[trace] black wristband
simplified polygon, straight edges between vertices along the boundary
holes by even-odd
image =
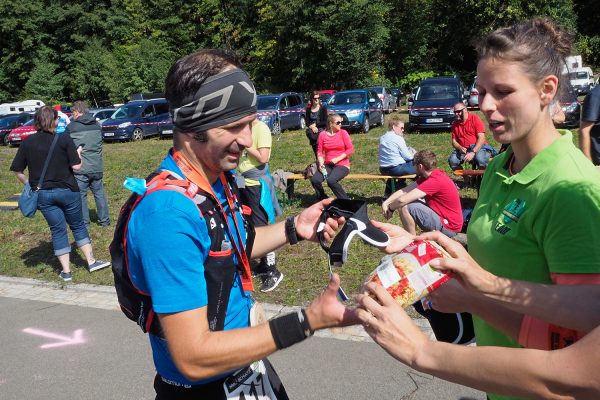
[[[297,312],[284,315],[273,319],[269,321],[270,329],[277,348],[278,349],[284,349],[304,340],[308,337],[304,329]]]
[[[291,216],[285,219],[285,231],[289,244],[292,245],[296,244],[303,239],[299,238],[298,238],[295,226],[295,216]]]
[[[307,337],[312,335],[314,334],[314,330],[312,330],[308,321],[308,320],[305,309],[303,308],[298,311],[298,317],[302,325],[304,332]]]

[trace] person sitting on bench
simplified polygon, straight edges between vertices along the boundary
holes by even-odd
[[[463,221],[461,204],[458,191],[452,180],[442,171],[436,167],[437,161],[436,154],[429,150],[421,150],[416,153],[413,160],[417,177],[416,182],[394,193],[381,205],[385,218],[390,218],[395,210],[399,210],[402,223],[405,230],[412,234],[416,234],[416,224],[423,231],[440,231],[450,237],[454,237],[462,228]]]
[[[401,176],[415,174],[415,169],[412,162],[413,156],[416,151],[407,145],[404,136],[404,123],[397,114],[390,117],[388,125],[389,129],[379,140],[379,149],[378,153],[379,163],[379,170],[382,175]],[[391,179],[387,179],[385,189],[384,198],[388,198],[392,193],[392,184]],[[406,186],[406,179],[397,179],[394,186],[398,189]]]
[[[473,163],[475,168],[485,169],[491,157],[495,155],[496,151],[487,142],[485,136],[485,127],[481,119],[475,114],[468,112],[466,106],[461,102],[454,104],[454,113],[456,118],[452,125],[452,145],[454,149],[448,158],[448,162],[452,170],[462,169],[461,164],[465,162]]]

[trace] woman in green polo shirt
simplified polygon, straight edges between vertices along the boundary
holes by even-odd
[[[555,130],[549,110],[562,86],[562,66],[571,49],[571,37],[548,19],[534,19],[494,31],[485,38],[479,47],[478,80],[479,104],[496,142],[511,145],[506,152],[494,158],[487,168],[481,184],[480,195],[468,226],[468,249],[474,260],[494,275],[511,279],[546,284],[600,284],[600,173],[574,145],[571,132]],[[473,313],[477,346],[525,347],[548,350],[567,346],[580,338],[583,333],[553,325],[490,300],[484,296],[468,293],[458,285],[447,284],[429,296],[435,310],[446,312],[466,311]],[[511,399],[490,393],[489,399]],[[532,301],[524,296],[513,301]]]

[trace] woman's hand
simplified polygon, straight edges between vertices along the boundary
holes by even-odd
[[[409,233],[405,230],[399,226],[387,223],[383,223],[375,220],[370,220],[371,224],[375,227],[381,230],[385,233],[390,237],[390,241],[389,245],[382,249],[384,252],[390,254],[399,252],[415,240],[415,236]]]
[[[450,254],[452,258],[442,258],[430,261],[430,266],[439,270],[447,270],[452,272],[452,276],[467,290],[473,292],[489,293],[498,283],[498,277],[485,270],[472,258],[461,244],[439,232],[428,232],[420,235],[418,239],[433,240],[439,244]]]
[[[377,343],[392,356],[398,360],[408,365],[414,365],[415,361],[422,350],[430,341],[425,335],[414,323],[401,307],[382,286],[374,283],[369,283],[364,287],[368,293],[357,295],[357,301],[360,307],[355,311],[365,330],[373,339]]]

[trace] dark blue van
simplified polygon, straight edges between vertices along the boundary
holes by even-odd
[[[305,120],[306,106],[302,94],[291,92],[285,92],[287,93],[258,95],[257,98],[257,118],[268,125],[273,135],[278,135],[286,129],[306,129],[306,124]]]
[[[131,101],[118,108],[110,118],[105,120],[102,124],[102,132],[103,140],[108,141],[127,141],[132,140],[139,141],[146,137],[159,135],[159,127],[164,124],[170,121],[168,102],[164,99],[158,99]]]

